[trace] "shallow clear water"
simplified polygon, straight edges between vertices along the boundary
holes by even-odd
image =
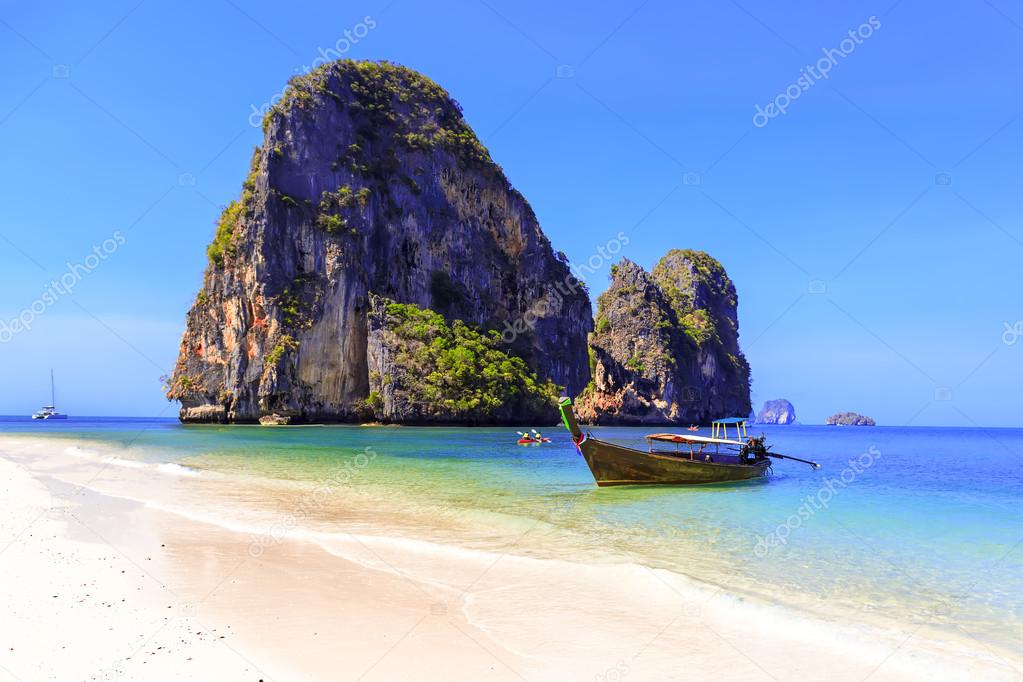
[[[789,426],[763,428],[776,451],[820,461],[820,472],[794,462],[775,462],[773,476],[765,482],[690,488],[595,488],[585,464],[563,430],[547,429],[554,442],[541,446],[517,446],[515,429],[350,427],[182,426],[171,420],[73,420],[42,423],[0,418],[0,433],[42,436],[123,448],[121,456],[156,463],[170,462],[237,481],[238,491],[254,491],[244,502],[257,505],[269,485],[290,489],[292,504],[304,493],[345,498],[345,504],[322,504],[304,520],[323,530],[367,522],[368,509],[397,532],[528,553],[606,561],[628,560],[674,570],[713,583],[808,610],[943,626],[997,645],[1017,647],[1023,632],[1023,429],[895,428]],[[598,437],[641,447],[645,428],[594,428]],[[352,493],[365,503],[364,515],[352,514]]]

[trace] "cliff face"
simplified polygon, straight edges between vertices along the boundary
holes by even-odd
[[[796,422],[796,417],[793,405],[788,400],[782,399],[765,401],[763,407],[756,417],[756,423],[761,424],[768,424],[787,425]]]
[[[292,80],[283,98],[264,119],[265,140],[255,151],[240,199],[228,206],[220,220],[201,291],[187,317],[187,326],[167,396],[180,401],[183,421],[250,421],[274,413],[302,421],[344,421],[364,418],[370,403],[375,418],[400,421],[410,413],[394,401],[378,404],[370,395],[389,374],[401,371],[370,319],[372,296],[435,311],[447,322],[461,320],[472,329],[506,331],[498,351],[522,360],[540,383],[549,380],[571,392],[580,390],[589,380],[585,341],[592,324],[586,290],[565,285],[572,281],[563,255],[554,253],[527,202],[510,184],[463,119],[458,106],[441,87],[416,72],[388,63],[339,61]],[[416,420],[471,421],[487,421],[487,414],[426,410]]]
[[[737,300],[735,289],[720,263],[703,252],[674,250],[662,258],[650,274],[628,259],[613,268],[611,286],[598,300],[597,327],[590,340],[593,380],[576,404],[580,419],[599,424],[680,424],[705,423],[715,418],[750,414],[749,367],[738,346]]]

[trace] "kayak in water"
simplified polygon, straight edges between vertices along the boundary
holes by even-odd
[[[540,433],[533,429],[531,434],[523,432],[517,432],[520,437],[517,441],[517,444],[523,445],[547,443],[552,441],[547,437],[543,437]]]

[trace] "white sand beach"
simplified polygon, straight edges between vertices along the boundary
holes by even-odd
[[[524,556],[513,543],[502,553],[364,533],[326,536],[296,527],[285,537],[254,546],[252,529],[193,516],[95,490],[119,481],[128,489],[146,477],[177,491],[195,484],[189,477],[142,466],[117,466],[69,457],[60,443],[29,439],[4,439],[0,451],[0,585],[6,613],[0,624],[0,680],[482,680],[799,680],[1020,679],[1021,662],[969,638],[932,640],[925,620],[887,631],[865,622],[826,622],[705,586],[674,573],[623,562],[586,563]]]

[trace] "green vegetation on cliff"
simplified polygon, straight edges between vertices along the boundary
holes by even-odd
[[[386,327],[400,343],[394,351],[393,361],[412,379],[403,389],[409,402],[418,406],[423,414],[460,416],[465,415],[494,416],[504,408],[525,407],[527,412],[542,412],[545,406],[553,405],[560,389],[548,380],[539,380],[522,359],[503,352],[499,333],[492,331],[487,334],[480,333],[458,319],[449,325],[439,313],[413,305],[390,302],[385,307]]]
[[[318,213],[316,219],[316,224],[330,234],[338,234],[347,229],[352,234],[356,234],[357,230],[353,227],[349,227],[349,221],[341,214],[355,210],[365,210],[372,192],[368,187],[353,191],[349,185],[340,186],[335,192],[324,191],[321,196]]]
[[[213,242],[208,246],[207,253],[210,261],[218,266],[223,266],[224,256],[233,256],[235,252],[234,235],[245,208],[241,201],[232,200],[223,211],[217,222],[217,228]]]
[[[275,367],[286,352],[293,350],[297,350],[299,346],[299,342],[290,335],[285,334],[281,336],[277,343],[266,355],[264,366],[266,368]]]
[[[255,190],[255,180],[260,168],[260,147],[255,147],[251,158],[249,172],[243,184],[243,191],[240,199],[231,201],[223,211],[217,222],[217,229],[213,240],[207,249],[207,254],[212,265],[219,267],[223,266],[225,257],[234,256],[236,251],[235,238],[239,227],[252,201]]]

